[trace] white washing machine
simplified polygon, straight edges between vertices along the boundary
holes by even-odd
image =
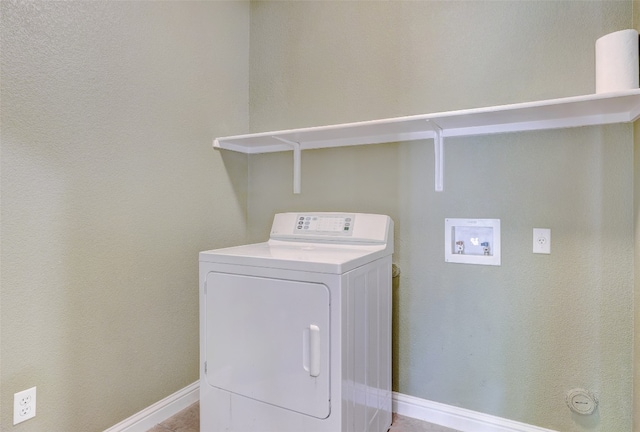
[[[269,241],[200,253],[200,419],[202,432],[386,432],[391,424],[391,259],[393,249],[393,222],[388,216],[350,213],[284,213],[275,215]]]

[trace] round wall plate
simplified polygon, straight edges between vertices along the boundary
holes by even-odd
[[[593,413],[598,405],[598,401],[592,393],[584,389],[577,388],[569,391],[566,396],[566,402],[569,408],[575,413],[583,415],[589,415]]]

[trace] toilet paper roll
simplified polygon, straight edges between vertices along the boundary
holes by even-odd
[[[595,50],[596,58],[596,93],[606,93],[639,88],[639,38],[638,31],[631,29],[611,33],[600,38],[596,42]]]

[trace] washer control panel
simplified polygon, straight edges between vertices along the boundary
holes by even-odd
[[[347,235],[352,235],[353,231],[354,215],[329,215],[307,214],[298,214],[295,230],[304,233],[327,233]]]
[[[272,240],[353,244],[386,244],[392,247],[393,231],[393,222],[389,216],[384,215],[357,213],[340,213],[316,212],[292,213],[280,213],[275,215],[270,235]]]

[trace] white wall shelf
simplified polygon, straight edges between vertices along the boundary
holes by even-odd
[[[436,157],[435,181],[437,191],[443,190],[443,139],[448,137],[482,135],[489,134],[633,122],[640,116],[640,88],[621,92],[589,95],[472,109],[359,122],[216,138],[213,143],[214,147],[249,154],[276,152],[294,150],[294,193],[300,193],[301,150],[426,139],[433,139]]]

